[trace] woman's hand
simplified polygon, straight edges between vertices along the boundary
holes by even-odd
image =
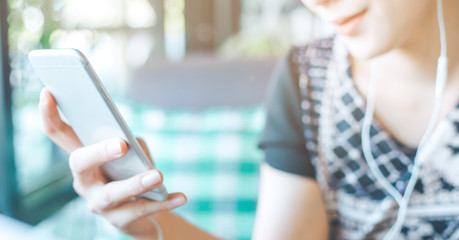
[[[145,199],[137,196],[158,187],[162,182],[163,178],[161,173],[156,170],[150,170],[127,179],[119,181],[107,182],[102,173],[100,166],[108,162],[121,158],[126,154],[128,147],[126,142],[121,139],[111,139],[84,147],[71,127],[62,121],[58,113],[56,101],[47,89],[43,89],[41,93],[39,107],[43,131],[58,145],[71,154],[69,161],[71,171],[74,178],[73,184],[75,191],[87,201],[90,210],[103,216],[116,227],[126,233],[138,238],[156,236],[156,230],[146,217],[158,212],[175,208],[186,203],[186,196],[181,193],[170,194],[167,200],[161,202]],[[145,143],[139,139],[140,144],[149,157],[149,153]]]

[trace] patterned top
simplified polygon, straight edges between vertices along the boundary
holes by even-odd
[[[309,158],[315,169],[316,178],[322,190],[330,220],[330,239],[381,239],[395,222],[398,206],[394,199],[388,195],[370,171],[363,156],[361,141],[361,134],[365,103],[352,81],[348,52],[339,37],[316,41],[307,46],[294,49],[291,54],[295,72],[291,75],[297,77],[301,96],[300,104],[305,142]],[[409,208],[399,239],[459,239],[459,104],[440,123],[427,143],[428,147],[417,157],[422,164],[420,175],[409,203]],[[400,144],[374,119],[370,134],[373,155],[383,175],[403,194],[413,167],[413,149],[407,149]]]

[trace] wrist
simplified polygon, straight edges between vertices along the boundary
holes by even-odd
[[[131,235],[134,239],[139,240],[163,240],[162,236],[163,228],[164,228],[168,225],[168,221],[171,221],[171,215],[175,215],[172,212],[168,211],[162,211],[149,216],[144,218],[143,224],[146,224],[151,230],[144,234],[138,235]]]
[[[156,232],[156,239],[159,240],[163,240],[163,233],[161,228],[156,220],[150,216],[147,217],[147,218],[153,226]]]

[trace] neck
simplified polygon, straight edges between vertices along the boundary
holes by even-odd
[[[424,79],[427,81],[435,80],[437,61],[440,54],[441,45],[440,40],[439,28],[437,20],[437,12],[435,8],[428,17],[426,17],[424,23],[420,24],[418,29],[414,29],[409,39],[406,39],[403,44],[389,52],[377,58],[378,65],[386,69],[391,69],[388,74],[394,71],[395,76],[406,76],[407,81],[418,81]],[[443,12],[446,32],[449,63],[449,73],[455,73],[459,72],[459,37],[459,14],[456,13],[459,8],[459,1],[455,0],[443,0]]]

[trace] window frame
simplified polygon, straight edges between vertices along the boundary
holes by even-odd
[[[0,0],[0,102],[0,202],[0,212],[9,216],[26,222],[32,224],[36,224],[59,209],[76,196],[72,186],[72,178],[70,174],[47,184],[27,194],[20,194],[16,171],[16,166],[14,150],[14,132],[12,104],[12,88],[10,82],[10,63],[8,37],[8,4],[7,0]]]
[[[23,192],[19,185],[15,155],[14,141],[14,125],[13,116],[14,114],[12,93],[13,91],[10,81],[10,74],[11,70],[10,66],[8,28],[8,8],[9,10],[8,0],[0,0],[0,95],[0,212],[23,221],[33,224],[37,223],[59,209],[76,196],[72,186],[72,177],[66,164],[61,164],[54,166],[47,171],[47,175],[37,181],[37,188],[33,188],[30,192]],[[165,54],[164,26],[164,11],[156,11],[158,23],[150,29],[154,32],[156,46],[151,53],[163,58]],[[213,36],[221,41],[227,35],[238,29],[235,26],[239,23],[231,21],[231,24],[225,24],[219,27],[226,30],[218,36]],[[237,9],[240,8],[240,0],[231,4],[233,13],[226,17],[232,19],[234,14],[240,14]],[[148,0],[154,9],[164,9],[164,1]],[[60,158],[67,157],[58,151],[56,146],[53,146],[53,157]],[[120,29],[94,29],[104,31],[115,31],[120,30],[126,32],[131,31],[123,25]],[[44,8],[50,10],[53,6],[48,2],[44,2]],[[218,7],[220,10],[227,8],[228,2]],[[200,14],[195,14],[194,18],[199,18]],[[59,171],[59,173],[55,170],[66,170],[67,172]],[[226,23],[224,21],[217,24]]]
[[[20,144],[14,141],[14,103],[13,94],[14,90],[10,81],[11,67],[11,63],[8,32],[9,25],[8,21],[9,7],[8,0],[0,0],[0,213],[31,224],[36,224],[57,211],[71,200],[77,196],[72,185],[73,179],[68,168],[67,161],[57,161],[60,163],[49,168],[47,172],[36,183],[36,185],[27,190],[21,189],[18,178],[15,152],[15,148],[14,144]],[[163,36],[164,29],[163,22],[163,12],[161,11],[158,19],[160,22],[152,29],[156,36]],[[64,160],[69,157],[55,145],[51,145],[53,154],[52,158],[60,158]],[[160,56],[164,56],[164,40],[160,37],[155,37],[158,42],[154,52]],[[150,1],[153,7],[163,8],[163,1]],[[48,10],[53,8],[47,1],[43,7]],[[120,29],[97,29],[107,31],[120,30]],[[121,30],[127,31],[123,26]]]
[[[14,159],[13,138],[11,107],[11,93],[9,79],[10,70],[9,65],[7,35],[8,30],[7,21],[7,16],[8,12],[6,7],[7,3],[6,0],[0,0],[0,78],[1,82],[0,87],[0,146],[2,146],[0,149],[0,211],[8,215],[14,214],[14,207],[15,199],[6,196],[15,195],[16,189],[15,190],[16,182]]]

